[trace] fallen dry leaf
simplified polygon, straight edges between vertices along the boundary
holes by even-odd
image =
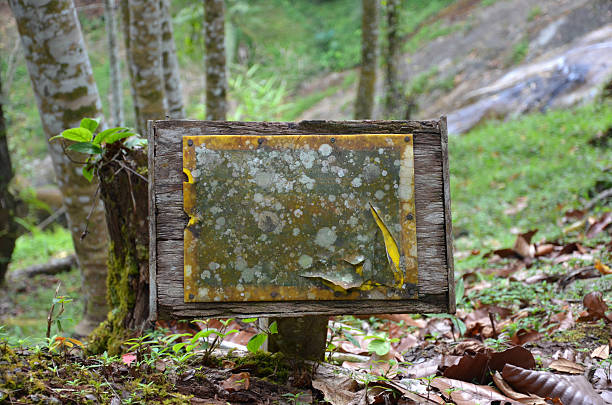
[[[443,396],[448,397],[457,405],[470,405],[478,403],[492,403],[495,401],[506,404],[520,404],[520,402],[515,401],[501,394],[491,387],[486,385],[476,385],[468,382],[441,377],[434,379],[431,383],[432,386],[440,390]]]
[[[458,364],[450,367],[444,371],[443,375],[448,378],[470,382],[475,381],[481,384],[490,381],[490,371],[501,371],[506,364],[511,364],[521,366],[524,368],[535,368],[535,361],[530,351],[520,346],[516,346],[502,352],[484,353],[478,353],[474,355],[464,355],[461,359]]]
[[[591,354],[591,358],[596,358],[600,359],[605,360],[609,358],[609,345],[605,344],[607,345],[602,345],[596,348]]]
[[[534,405],[548,405],[545,399],[532,394],[525,394],[517,392],[509,386],[497,370],[492,377],[495,384],[500,391],[504,394],[510,398],[523,404]]]
[[[575,375],[573,379],[562,378],[552,373],[528,370],[508,364],[502,369],[502,375],[505,381],[508,382],[513,389],[519,392],[529,394],[534,394],[544,398],[559,399],[563,405],[604,405],[604,400],[593,389],[583,375],[579,380]]]
[[[605,313],[608,311],[608,307],[602,297],[602,292],[591,292],[583,297],[583,304],[587,311],[586,315],[584,312],[578,320],[587,321],[603,319],[607,322],[612,322],[612,315]]]
[[[612,268],[598,260],[596,260],[594,266],[602,275],[605,275],[612,274]]]
[[[539,340],[542,338],[542,334],[535,330],[521,328],[510,338],[511,342],[517,346],[521,346],[527,343]]]
[[[535,245],[531,244],[531,240],[533,236],[538,230],[536,229],[518,235],[514,245],[513,250],[517,253],[524,259],[532,259],[535,255]]]
[[[570,360],[564,359],[559,359],[552,362],[548,367],[555,371],[564,372],[570,374],[580,374],[584,373],[585,369],[583,366],[576,363]]]
[[[586,233],[587,238],[592,238],[601,232],[609,226],[612,222],[612,210],[604,214],[598,219],[590,225]]]
[[[242,373],[232,374],[227,380],[223,381],[222,386],[226,391],[231,392],[246,390],[248,390],[250,383],[250,374],[247,372],[240,372]]]

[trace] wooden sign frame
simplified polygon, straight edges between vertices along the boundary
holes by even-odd
[[[149,149],[150,307],[152,318],[237,317],[291,317],[315,315],[395,313],[455,313],[455,306],[447,135],[446,118],[442,118],[438,121],[305,121],[294,123],[201,121],[176,120],[150,121],[148,131]],[[414,177],[417,236],[418,278],[418,299],[384,300],[282,301],[236,302],[184,302],[183,237],[188,218],[183,209],[183,136],[205,135],[326,135],[369,134],[412,134],[414,141]]]

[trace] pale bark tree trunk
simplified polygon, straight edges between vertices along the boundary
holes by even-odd
[[[13,172],[8,148],[6,128],[3,110],[4,103],[2,88],[2,82],[0,77],[0,286],[4,286],[5,277],[15,244],[17,234],[18,226],[14,219],[15,218],[16,200],[9,190],[9,185],[13,176]]]
[[[119,49],[117,39],[116,6],[115,0],[105,0],[105,12],[106,28],[108,40],[109,54],[110,76],[111,81],[110,85],[111,103],[110,109],[111,113],[111,126],[124,126],[123,105],[123,99],[121,73],[119,59]]]
[[[355,104],[355,119],[372,119],[375,99],[376,71],[378,48],[378,0],[362,0],[362,52],[361,69],[358,88],[357,97]]]
[[[206,101],[206,120],[225,120],[227,112],[227,88],[226,65],[225,43],[224,20],[224,0],[204,0],[205,28]]]
[[[75,8],[72,0],[58,0],[51,2],[43,2],[35,0],[10,0],[9,4],[16,19],[33,88],[37,102],[44,132],[47,137],[56,135],[65,129],[77,126],[83,117],[102,118],[101,103],[86,50]],[[71,162],[62,149],[60,142],[51,142],[49,148],[59,185],[64,197],[64,202],[82,276],[82,291],[85,302],[85,317],[77,327],[77,333],[87,334],[100,322],[107,316],[106,295],[107,232],[103,206],[98,200],[93,200],[97,184],[88,182],[81,174],[80,167]],[[83,155],[70,153],[72,159],[82,161]],[[89,222],[89,235],[82,239],[81,235]],[[94,208],[88,220],[88,214],[93,203]]]
[[[403,87],[398,74],[398,70],[400,51],[400,39],[398,34],[399,24],[400,0],[387,0],[386,5],[387,29],[387,53],[385,59],[386,63],[385,88],[385,95],[384,118],[389,119],[401,119],[401,106],[403,98]]]
[[[124,0],[125,6],[121,6],[124,13],[124,22],[127,22],[126,48],[134,106],[136,114],[137,129],[140,134],[146,134],[147,120],[165,119],[167,108],[162,63],[161,13],[159,0]]]
[[[185,117],[182,95],[182,88],[180,78],[180,73],[173,34],[171,13],[169,7],[169,0],[160,0],[161,13],[162,19],[162,57],[164,80],[168,111],[168,117],[175,119],[181,119]]]

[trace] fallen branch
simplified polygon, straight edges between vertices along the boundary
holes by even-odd
[[[75,255],[69,255],[69,256],[50,260],[43,264],[35,265],[9,272],[7,275],[10,279],[14,280],[27,277],[29,278],[41,274],[50,275],[54,275],[59,273],[68,271],[77,264]]]
[[[606,200],[604,199],[612,198],[612,188],[603,191],[595,196],[584,206],[585,210],[589,211],[590,210],[601,200]]]

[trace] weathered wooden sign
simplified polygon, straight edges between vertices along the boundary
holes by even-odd
[[[252,123],[197,121],[155,121],[149,129],[149,164],[151,224],[151,309],[161,317],[232,316],[295,316],[325,314],[411,312],[454,312],[454,306],[447,154],[445,120],[437,121],[308,121],[297,123]]]

